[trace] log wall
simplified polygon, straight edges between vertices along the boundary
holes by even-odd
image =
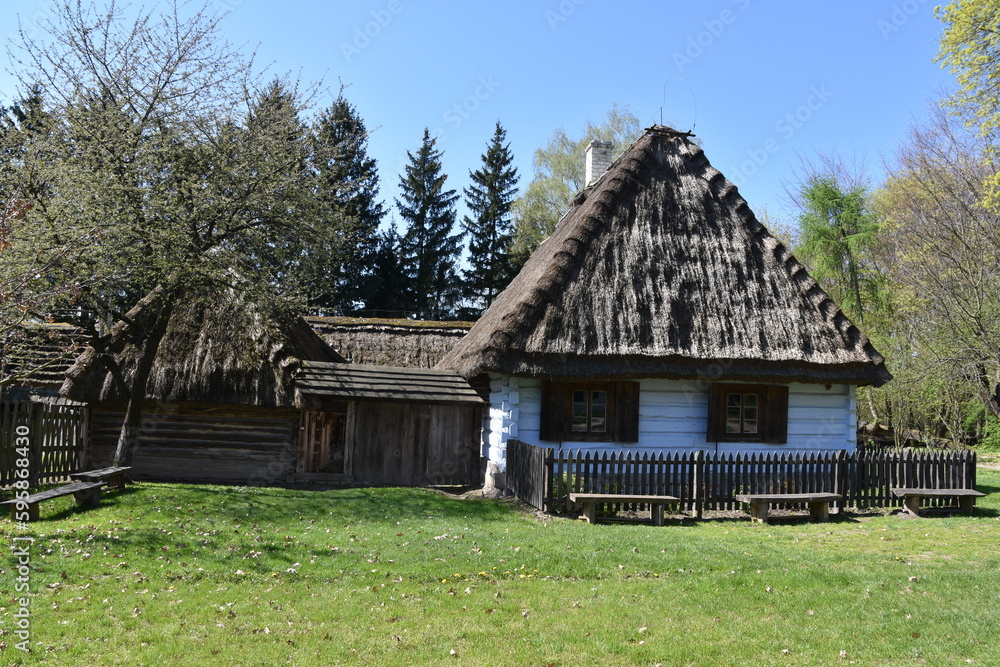
[[[169,405],[147,404],[144,409],[138,444],[133,457],[133,475],[136,479],[194,482],[216,482],[251,485],[283,484],[294,472],[300,415],[298,410],[236,406],[173,404]],[[122,406],[92,405],[88,467],[95,468],[111,464],[124,415]]]

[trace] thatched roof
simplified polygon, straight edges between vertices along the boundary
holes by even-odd
[[[299,403],[310,404],[309,398],[442,404],[481,405],[485,402],[466,380],[453,371],[365,365],[304,362],[303,367],[296,379],[296,386],[303,398]]]
[[[289,408],[294,404],[294,376],[303,361],[343,362],[343,358],[323,342],[303,320],[254,303],[232,288],[179,298],[159,348],[147,388],[147,399],[171,402],[201,402]],[[123,401],[110,374],[94,349],[88,347],[69,371],[61,391],[65,396],[82,401]],[[126,322],[119,322],[113,327],[107,348],[122,367],[127,378],[133,377],[141,349],[131,340]],[[145,322],[155,310],[158,293],[154,292],[143,299],[126,315],[132,320]]]
[[[7,333],[0,343],[0,378],[21,377],[16,386],[58,389],[65,379],[65,374],[84,347],[87,337],[86,332],[75,326],[63,323],[27,322]]]
[[[307,321],[326,343],[336,350],[351,363],[420,368],[431,368],[460,340],[466,335],[472,326],[472,322],[450,322],[395,319],[336,317],[306,317]]]
[[[515,375],[561,377],[656,377],[788,382],[882,384],[891,378],[879,353],[780,242],[769,234],[730,181],[710,165],[702,150],[685,134],[660,126],[651,128],[614,163],[605,175],[579,195],[550,238],[540,245],[514,280],[464,338],[437,365],[470,377],[489,371]]]

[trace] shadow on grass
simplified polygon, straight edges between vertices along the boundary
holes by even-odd
[[[36,529],[57,540],[85,538],[94,553],[122,554],[128,563],[137,557],[147,564],[155,563],[176,578],[202,577],[198,564],[211,571],[235,571],[236,567],[259,573],[283,572],[310,557],[339,568],[356,566],[374,543],[407,531],[404,542],[427,530],[425,522],[436,526],[430,530],[457,530],[474,525],[481,529],[525,515],[512,504],[480,499],[465,500],[424,489],[374,488],[321,491],[227,487],[158,483],[137,483],[125,491],[103,494],[99,506],[69,506],[43,514]]]

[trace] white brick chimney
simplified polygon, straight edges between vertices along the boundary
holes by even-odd
[[[589,186],[597,180],[607,171],[611,164],[612,148],[612,142],[607,141],[593,140],[586,149],[586,186]]]

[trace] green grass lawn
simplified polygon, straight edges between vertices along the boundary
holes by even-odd
[[[979,501],[975,516],[904,519],[897,516],[845,515],[823,525],[792,518],[764,526],[740,520],[673,521],[661,528],[643,524],[588,524],[568,519],[541,520],[510,502],[456,499],[421,489],[363,489],[323,492],[138,483],[123,493],[105,493],[99,508],[77,510],[68,497],[42,504],[42,520],[22,534],[6,519],[0,519],[1,664],[118,665],[312,665],[331,664],[582,665],[835,665],[1000,664],[1000,472],[982,471],[978,486],[991,495]],[[31,655],[16,650],[14,536],[31,534]]]

